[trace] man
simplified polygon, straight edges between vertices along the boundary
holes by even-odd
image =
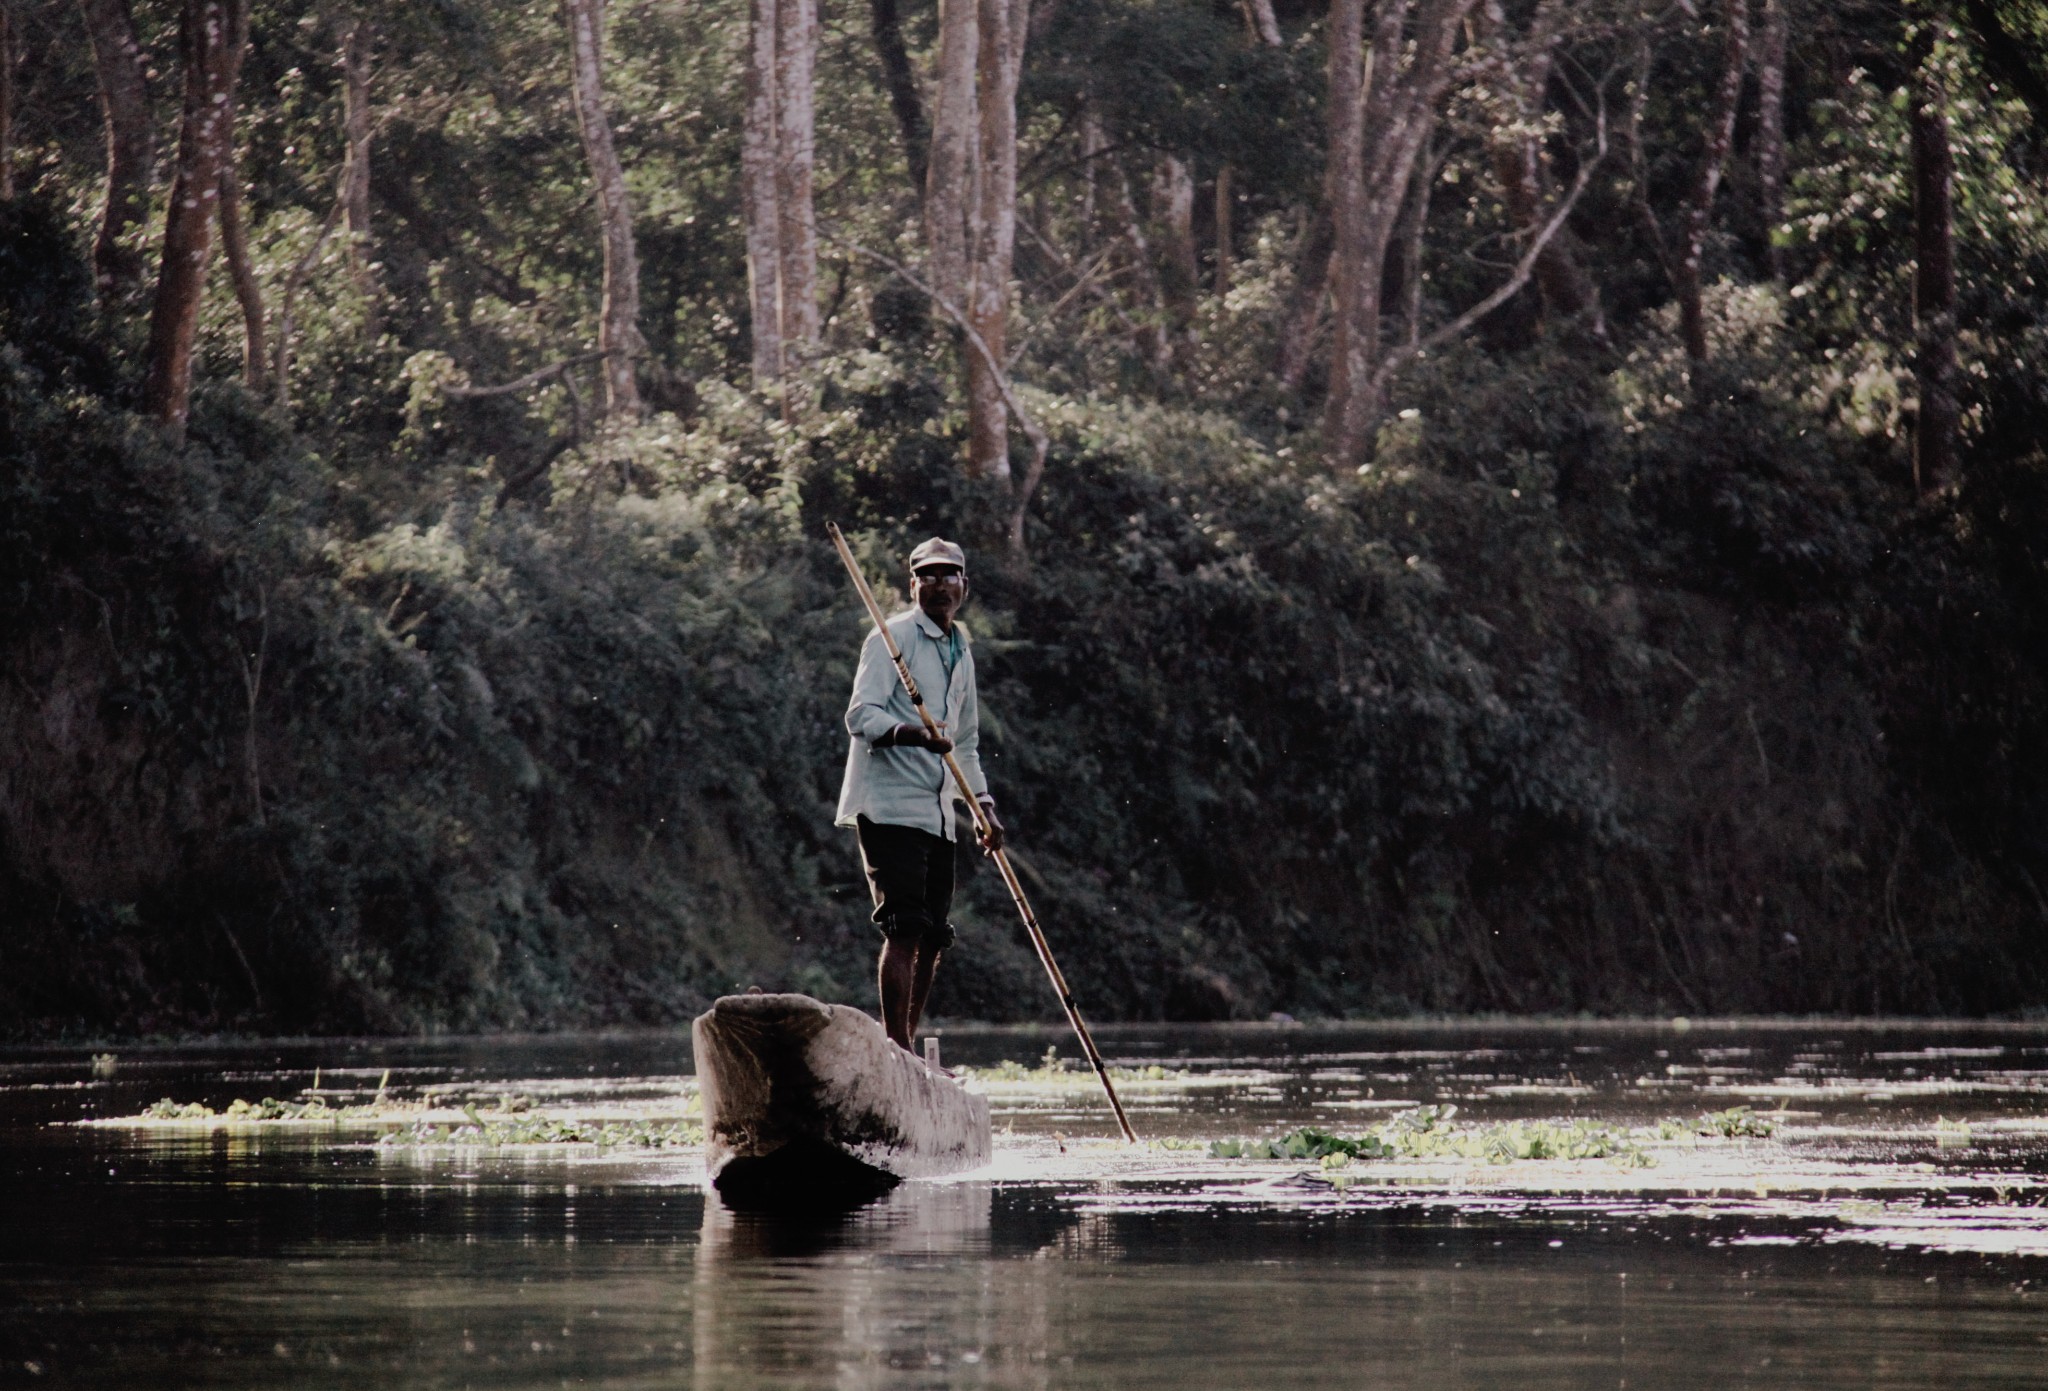
[[[956,938],[948,919],[954,884],[954,844],[961,830],[954,785],[942,755],[952,752],[993,829],[980,839],[986,854],[1002,845],[1002,832],[978,757],[978,701],[972,652],[966,630],[956,620],[968,592],[964,550],[936,536],[919,545],[910,556],[912,606],[887,622],[940,732],[928,733],[911,703],[879,632],[870,634],[862,650],[845,721],[851,740],[835,824],[854,827],[875,907],[873,918],[884,939],[878,974],[882,1019],[889,1037],[908,1051],[922,1016],[940,957]]]

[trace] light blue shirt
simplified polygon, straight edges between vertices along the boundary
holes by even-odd
[[[954,803],[957,791],[941,756],[919,747],[874,748],[873,742],[901,724],[921,724],[878,632],[870,632],[862,649],[845,720],[850,742],[836,818],[837,825],[853,826],[860,815],[878,823],[914,827],[949,840],[956,839]],[[963,625],[956,622],[950,637],[923,610],[913,607],[891,617],[887,623],[934,718],[954,744],[954,755],[977,797],[988,792],[978,755],[978,702],[971,642]]]

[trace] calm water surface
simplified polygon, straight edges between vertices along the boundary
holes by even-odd
[[[1395,1387],[2048,1387],[2048,1026],[1504,1025],[1104,1030],[1112,1061],[1185,1069],[1185,1084],[1130,1089],[1133,1119],[1149,1140],[1268,1135],[1304,1123],[1356,1131],[1405,1104],[1458,1104],[1462,1119],[1581,1118],[1632,1125],[1745,1103],[1779,1115],[1776,1139],[1659,1155],[1657,1164],[1368,1166],[1341,1191],[1282,1164],[1245,1165],[1177,1149],[1122,1150],[1086,1089],[997,1091],[998,1163],[960,1182],[909,1184],[878,1204],[834,1220],[791,1223],[732,1213],[704,1188],[693,1152],[380,1147],[348,1134],[163,1135],[68,1124],[137,1110],[160,1097],[213,1103],[300,1092],[318,1065],[330,1095],[447,1088],[575,1102],[675,1094],[690,1057],[679,1037],[306,1044],[124,1053],[112,1077],[96,1078],[84,1052],[0,1053],[0,1385],[100,1387]],[[1036,1059],[1056,1034],[962,1030],[945,1036],[949,1064]]]

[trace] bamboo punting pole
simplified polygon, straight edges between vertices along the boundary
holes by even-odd
[[[1134,1143],[1138,1140],[1114,1089],[1105,1064],[1081,1016],[1071,990],[1058,965],[1006,852],[999,847],[990,852],[1027,930],[1028,935],[1086,1055],[1103,1088],[1125,1141]],[[829,534],[888,651],[901,682],[928,733],[941,733],[887,625],[887,620],[838,526],[827,522]],[[985,842],[993,830],[985,812],[952,752],[942,756],[959,792],[971,810],[977,827]]]

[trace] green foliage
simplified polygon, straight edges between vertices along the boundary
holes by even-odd
[[[865,1001],[874,945],[850,839],[829,825],[845,742],[839,718],[863,621],[820,533],[840,521],[877,579],[935,530],[970,545],[989,766],[1031,895],[1091,1015],[1206,1018],[1450,1011],[2019,1011],[2048,998],[2041,887],[2048,882],[2048,462],[2048,250],[2037,132],[1968,25],[1933,45],[1955,153],[1965,458],[1954,494],[1917,498],[1907,461],[1916,410],[1903,33],[1895,15],[1843,10],[1795,37],[1790,199],[1782,226],[1761,227],[1746,152],[1732,166],[1705,250],[1710,363],[1688,361],[1635,196],[1666,210],[1692,175],[1717,35],[1690,25],[1658,30],[1640,190],[1616,163],[1594,180],[1570,234],[1607,308],[1608,338],[1553,321],[1532,289],[1469,340],[1419,357],[1394,380],[1372,462],[1338,475],[1320,456],[1316,372],[1295,392],[1273,370],[1320,184],[1317,26],[1269,50],[1229,11],[1167,0],[1062,5],[1031,37],[1013,372],[1054,444],[1020,557],[1006,553],[1007,489],[964,477],[957,345],[914,292],[827,244],[827,341],[781,400],[747,390],[748,296],[736,187],[744,7],[611,4],[607,92],[637,214],[648,419],[596,421],[587,362],[521,392],[455,397],[589,353],[603,271],[556,6],[492,0],[359,7],[377,26],[372,235],[363,260],[324,226],[342,155],[333,9],[291,0],[258,3],[239,131],[255,267],[273,302],[294,285],[289,409],[240,391],[236,305],[214,278],[188,447],[174,451],[132,413],[147,306],[95,294],[84,254],[101,191],[101,129],[76,5],[32,0],[21,112],[22,197],[0,208],[0,976],[0,1014],[17,1034],[673,1025],[719,992],[759,982]],[[862,24],[831,24],[819,62],[819,219],[835,236],[915,256],[920,211]],[[1514,239],[1498,180],[1489,76],[1447,107],[1424,242],[1420,332],[1488,292]],[[1153,299],[1133,246],[1163,215],[1148,179],[1170,152],[1207,180],[1227,163],[1240,192],[1231,293]],[[969,878],[935,1009],[953,1015],[1045,1017],[1053,1004],[998,882]],[[160,130],[176,105],[171,7],[138,7]],[[1626,56],[1626,29],[1589,25],[1562,40],[1555,90]],[[1542,118],[1546,165],[1563,177],[1592,117],[1575,106]],[[1078,159],[1081,114],[1102,118],[1110,154]],[[2037,49],[2038,25],[2001,0],[1993,10]],[[928,48],[935,10],[914,5],[905,34]],[[1783,285],[1761,269],[1767,236],[1786,256]]]
[[[1518,1161],[1612,1159],[1630,1166],[1649,1165],[1642,1134],[1583,1122],[1514,1122],[1485,1126],[1457,1126],[1450,1123],[1451,1108],[1424,1107],[1398,1114],[1385,1125],[1359,1136],[1345,1137],[1308,1126],[1268,1141],[1226,1140],[1211,1143],[1210,1157],[1255,1160],[1319,1160],[1325,1169],[1339,1169],[1353,1161],[1463,1158],[1502,1164]]]
[[[1079,1066],[1074,1060],[1060,1057],[1056,1046],[1048,1049],[1038,1066],[1032,1067],[1012,1059],[1006,1059],[987,1067],[963,1067],[955,1070],[958,1076],[971,1084],[1050,1088],[1095,1087],[1098,1083],[1092,1070]],[[1114,1083],[1165,1083],[1186,1081],[1186,1072],[1153,1064],[1137,1067],[1109,1067],[1108,1073]]]
[[[532,1098],[502,1096],[496,1109],[487,1113],[472,1101],[460,1106],[466,1124],[425,1116],[405,1116],[421,1103],[344,1105],[334,1106],[316,1094],[303,1101],[236,1099],[220,1111],[198,1102],[181,1104],[167,1097],[143,1109],[138,1120],[195,1124],[228,1130],[268,1123],[306,1123],[381,1127],[378,1144],[393,1147],[587,1145],[603,1148],[656,1149],[695,1147],[703,1144],[705,1131],[699,1122],[653,1118],[606,1120],[563,1115],[532,1114]]]
[[[1960,938],[1937,925],[1874,958],[1846,923],[1883,888],[1935,895],[1964,868],[1882,870],[1898,839],[1867,816],[1910,816],[1854,761],[1878,732],[1856,677],[1878,635],[1841,634],[1833,672],[1786,662],[1898,578],[1878,565],[1883,524],[1851,439],[1803,425],[1794,404],[1741,387],[1629,416],[1630,389],[1556,358],[1505,364],[1456,354],[1416,383],[1404,433],[1364,475],[1335,479],[1212,414],[1044,397],[1057,444],[1024,567],[977,543],[975,628],[989,716],[986,751],[1039,912],[1096,1014],[1363,1012],[1458,1007],[1797,1007],[1831,999],[2007,999],[2033,977],[1935,974],[1939,951],[2004,952],[1995,916]],[[55,612],[114,641],[70,649],[38,679],[84,683],[137,740],[121,757],[194,770],[186,824],[216,858],[150,859],[102,804],[73,818],[114,853],[71,879],[16,878],[67,927],[49,946],[13,946],[19,1018],[188,1020],[359,1029],[675,1021],[734,986],[785,981],[859,1000],[871,947],[850,850],[829,826],[858,615],[816,534],[828,516],[848,524],[878,578],[920,535],[992,527],[987,496],[952,473],[944,401],[915,363],[858,354],[833,366],[813,417],[791,431],[736,393],[707,389],[694,421],[662,416],[557,463],[552,507],[507,507],[450,459],[435,519],[365,524],[327,465],[221,394],[194,421],[199,451],[172,459],[103,404],[14,379],[15,613]],[[970,880],[937,1009],[993,1017],[1039,1014],[1040,980],[992,875]],[[1647,766],[1701,769],[1678,785],[1613,766],[1617,730],[1659,751]],[[460,440],[467,409],[425,391],[416,418]],[[1707,844],[1735,876],[1698,875],[1672,848]],[[247,680],[261,660],[254,775],[252,797]],[[1740,607],[1763,645],[1716,637]],[[1589,940],[1607,943],[1599,972],[1569,965]],[[95,487],[61,460],[96,449]],[[1797,974],[1753,970],[1758,959],[1804,962]],[[1714,967],[1676,974],[1674,951]],[[61,941],[96,943],[87,967]]]
[[[322,1098],[315,1096],[303,1102],[285,1101],[270,1097],[253,1102],[243,1099],[235,1099],[223,1110],[217,1111],[203,1103],[178,1103],[168,1097],[145,1107],[140,1114],[145,1119],[171,1121],[217,1121],[225,1125],[271,1121],[340,1121],[361,1119],[375,1115],[375,1106],[331,1106]]]
[[[977,1081],[1008,1083],[1050,1083],[1062,1081],[1072,1072],[1072,1060],[1060,1058],[1055,1045],[1049,1048],[1038,1066],[1034,1068],[1013,1059],[1005,1059],[990,1067],[963,1069],[962,1075]]]
[[[417,1121],[402,1129],[388,1131],[379,1139],[379,1145],[398,1147],[472,1146],[481,1147],[589,1145],[604,1149],[659,1149],[700,1147],[704,1142],[703,1126],[694,1123],[641,1121],[605,1122],[557,1118],[502,1120],[487,1118],[471,1107],[467,1126]]]
[[[1692,1136],[1726,1139],[1771,1138],[1776,1124],[1745,1106],[1704,1115],[1693,1121],[1666,1120],[1651,1126],[1626,1129],[1585,1122],[1521,1121],[1479,1126],[1453,1124],[1456,1106],[1425,1106],[1398,1113],[1381,1126],[1358,1136],[1343,1136],[1308,1126],[1269,1140],[1227,1139],[1210,1143],[1208,1153],[1215,1158],[1258,1160],[1317,1160],[1325,1170],[1340,1169],[1354,1161],[1388,1161],[1463,1158],[1499,1164],[1518,1161],[1612,1159],[1634,1168],[1655,1163],[1646,1146]]]
[[[1319,170],[1321,133],[1313,102],[1324,69],[1320,54],[1249,42],[1241,13],[1182,0],[1087,0],[1058,7],[1034,42],[1039,45],[1026,96],[1068,112],[1093,102],[1097,116],[1124,139],[1187,157],[1206,167],[1230,163],[1256,195],[1299,194],[1311,188]]]
[[[1769,1138],[1775,1134],[1776,1124],[1769,1118],[1758,1114],[1749,1106],[1739,1106],[1701,1116],[1693,1127],[1693,1133],[1722,1138]]]
[[[1814,124],[1796,161],[1784,241],[1803,269],[1791,292],[1795,320],[1823,350],[1842,354],[1874,342],[1910,345],[1913,212],[1905,81],[1857,68],[1834,93],[1813,105]],[[1982,373],[2021,345],[2008,340],[2014,330],[2037,321],[2043,289],[2048,289],[2048,214],[2030,180],[2023,153],[2033,134],[2025,107],[1986,79],[1975,53],[1946,33],[1929,60],[1949,98],[1943,107],[1956,175],[1952,185],[1959,292],[1971,303],[1964,322],[1982,327],[1964,335],[1965,372]]]

